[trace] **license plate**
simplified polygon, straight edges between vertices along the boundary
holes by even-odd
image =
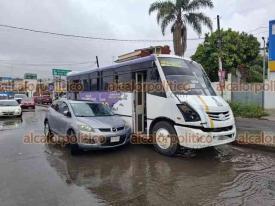
[[[121,141],[120,140],[120,136],[114,136],[116,137],[111,137],[111,138],[110,142],[112,143]]]
[[[28,107],[28,109],[32,109],[32,107]]]

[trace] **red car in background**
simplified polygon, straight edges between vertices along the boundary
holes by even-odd
[[[47,95],[42,95],[44,96],[35,96],[34,98],[34,102],[37,104],[52,104],[52,100],[51,96]]]
[[[33,99],[31,98],[25,98],[24,100],[23,98],[20,105],[22,110],[25,109],[31,109],[35,110],[35,103]]]

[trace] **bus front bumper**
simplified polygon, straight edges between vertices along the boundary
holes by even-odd
[[[175,130],[176,130],[180,146],[187,147],[185,148],[199,149],[226,144],[235,141],[236,137],[236,129],[235,125],[232,125],[232,129],[228,131],[214,132],[205,132],[199,129],[190,128],[182,126],[175,126]]]

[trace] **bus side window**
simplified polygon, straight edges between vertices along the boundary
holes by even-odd
[[[98,89],[99,81],[98,83],[98,78],[93,78],[95,79],[91,79],[91,91],[98,91],[99,87]]]
[[[90,81],[88,79],[84,79],[83,82],[83,87],[84,91],[90,91]]]
[[[103,77],[103,89],[104,91],[108,91],[109,89],[109,85],[110,87],[113,83],[113,76],[107,76]]]
[[[148,93],[154,95],[167,98],[166,97],[166,94],[160,78],[158,70],[154,66],[154,68],[148,70],[147,81],[147,87]]]

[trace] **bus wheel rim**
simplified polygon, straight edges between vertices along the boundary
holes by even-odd
[[[162,149],[168,149],[170,147],[171,143],[171,138],[170,134],[168,130],[163,128],[161,128],[157,130],[156,135],[156,142],[158,146]]]

